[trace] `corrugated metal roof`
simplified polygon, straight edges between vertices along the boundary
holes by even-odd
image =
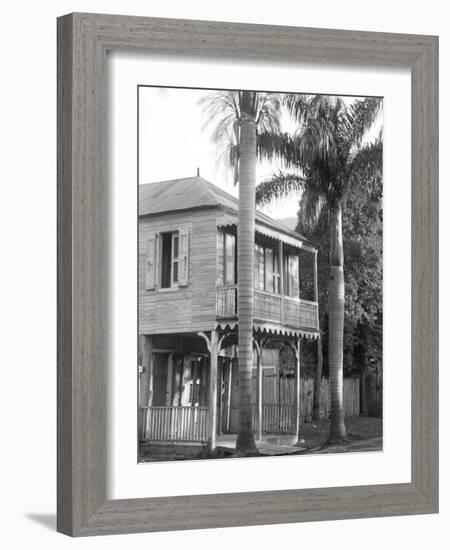
[[[238,213],[238,199],[199,176],[144,184],[139,186],[139,216],[182,210],[206,207],[223,207]],[[256,211],[256,220],[288,235],[309,242],[305,238],[285,225],[259,211]]]

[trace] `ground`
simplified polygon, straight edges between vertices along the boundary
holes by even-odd
[[[301,444],[306,450],[303,452],[327,453],[372,450],[381,450],[382,446],[382,419],[370,417],[347,417],[345,421],[347,431],[348,443],[341,445],[326,446],[329,430],[329,420],[323,420],[319,422],[304,423],[301,427],[302,440]]]
[[[346,417],[346,424],[348,441],[340,445],[326,445],[329,431],[329,420],[306,423],[301,426],[301,439],[295,447],[292,443],[292,438],[288,436],[264,436],[264,441],[258,445],[261,456],[270,456],[288,454],[319,454],[351,452],[378,451],[382,450],[382,419],[370,417]],[[218,449],[212,453],[198,446],[186,445],[140,444],[139,461],[143,462],[154,461],[218,458],[226,458],[235,456],[234,451],[236,435],[220,436],[218,443]]]

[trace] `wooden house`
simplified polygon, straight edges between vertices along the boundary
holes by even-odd
[[[198,176],[188,178],[140,185],[139,190],[139,399],[140,405],[139,428],[141,440],[206,444],[214,448],[221,433],[234,432],[237,424],[238,364],[237,334],[239,323],[237,315],[237,229],[238,199]],[[283,405],[277,402],[276,382],[278,374],[278,358],[280,343],[291,345],[297,356],[301,338],[318,338],[317,273],[317,248],[297,233],[257,210],[256,217],[255,246],[254,346],[255,350],[253,426],[259,439],[264,432],[297,433],[296,416],[300,393],[298,389],[296,402]],[[300,296],[301,251],[311,253],[314,276],[314,295],[309,301]],[[297,358],[297,384],[299,388],[300,362]]]

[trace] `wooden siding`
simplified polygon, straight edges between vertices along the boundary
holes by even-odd
[[[196,211],[141,217],[139,221],[139,334],[157,334],[191,332],[211,329],[215,319],[216,244],[216,210],[199,210]],[[174,290],[163,289],[145,290],[145,270],[147,255],[147,243],[152,232],[167,232],[176,230],[185,226],[189,231],[189,262],[188,285]]]

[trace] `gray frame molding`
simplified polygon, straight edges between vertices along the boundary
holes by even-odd
[[[438,60],[438,37],[427,36],[257,25],[75,13],[58,18],[58,411],[58,481],[57,530],[75,536],[267,524],[397,515],[433,513],[438,511]],[[106,170],[105,124],[106,116],[106,52],[112,49],[131,49],[143,52],[182,55],[240,57],[260,59],[375,65],[406,66],[412,70],[412,474],[412,483],[399,484],[120,500],[106,500],[106,394],[108,307],[105,285],[108,238],[108,186]]]

